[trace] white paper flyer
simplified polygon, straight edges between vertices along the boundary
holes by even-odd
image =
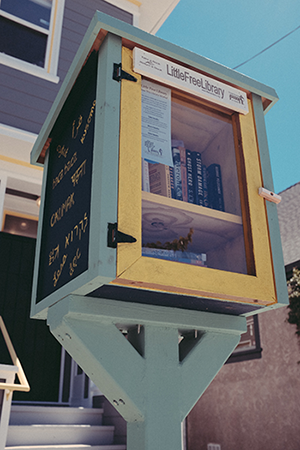
[[[172,152],[171,147],[171,90],[159,85],[146,80],[142,80],[142,157],[148,161],[173,166]]]

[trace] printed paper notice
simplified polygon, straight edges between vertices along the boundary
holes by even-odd
[[[172,152],[171,147],[171,90],[162,86],[153,83],[146,80],[142,80],[142,157],[149,161],[163,164],[173,166]]]

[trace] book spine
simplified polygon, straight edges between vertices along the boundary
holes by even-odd
[[[169,167],[170,181],[171,194],[171,198],[176,198],[175,196],[175,192],[174,175],[174,169],[173,167]]]
[[[160,195],[171,198],[171,190],[170,179],[169,166],[161,164],[155,164],[149,163],[149,172],[150,188],[150,192],[155,194]]]
[[[174,167],[174,187],[175,197],[178,201],[183,199],[182,194],[182,185],[181,172],[180,153],[178,149],[177,148],[173,148],[172,150]]]
[[[183,147],[178,147],[178,149],[180,153],[181,173],[182,187],[182,197],[183,201],[187,202],[188,200],[188,196],[187,177],[186,158],[186,149]]]
[[[204,206],[204,197],[203,186],[202,165],[202,161],[201,154],[198,152],[193,152],[192,154],[193,176],[194,182],[194,186],[195,204],[202,206]]]
[[[189,252],[185,252],[162,249],[148,247],[142,247],[142,256],[163,259],[176,262],[191,264],[201,266],[206,266],[206,258],[207,260],[206,254],[202,253],[201,254],[197,254]]]
[[[176,261],[176,252],[172,250],[159,249],[155,248],[147,247],[142,247],[142,256],[152,257],[155,258],[166,259],[172,261]]]
[[[188,202],[191,203],[195,203],[194,187],[193,168],[192,157],[192,153],[191,151],[187,149],[186,152],[186,161],[187,181],[187,192]]]
[[[149,164],[143,157],[142,159],[142,190],[148,192],[150,192],[150,188],[149,171]]]
[[[205,207],[209,207],[208,189],[207,180],[207,169],[205,165],[202,165],[202,171],[203,189],[203,206]]]
[[[172,197],[171,189],[170,172],[170,167],[167,165],[165,165],[165,173],[166,185],[167,197],[170,198]]]
[[[208,193],[210,206],[214,209],[221,211],[225,211],[224,204],[223,191],[221,173],[221,169],[219,164],[212,164],[207,168],[208,184]]]

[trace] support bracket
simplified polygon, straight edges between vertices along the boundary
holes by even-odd
[[[48,309],[48,324],[54,336],[82,368],[124,418],[127,422],[127,450],[181,450],[181,423],[195,404],[239,342],[241,333],[246,332],[246,319],[242,317],[223,315],[165,307],[130,303],[108,299],[69,295]],[[118,328],[131,330],[138,329],[127,340]],[[187,341],[180,352],[179,339],[182,335],[186,337]]]

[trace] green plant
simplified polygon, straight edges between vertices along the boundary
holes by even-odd
[[[292,276],[287,283],[288,287],[288,291],[290,303],[288,307],[289,311],[287,320],[290,324],[294,324],[297,328],[296,333],[300,338],[300,270],[294,267]]]
[[[193,229],[191,227],[186,237],[184,237],[180,236],[179,239],[174,239],[173,241],[162,244],[162,243],[158,241],[155,243],[147,243],[144,247],[153,248],[163,249],[177,251],[181,250],[183,252],[187,250],[188,244],[192,242]]]

